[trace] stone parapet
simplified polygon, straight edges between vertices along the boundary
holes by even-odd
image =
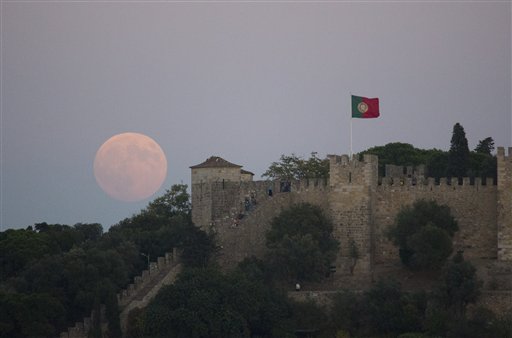
[[[90,336],[90,332],[92,328],[93,318],[97,315],[93,310],[90,317],[85,317],[82,322],[76,322],[73,327],[69,327],[67,331],[60,333],[59,338],[87,338]],[[102,333],[105,326],[106,321],[105,312],[105,306],[101,304],[100,309],[100,321],[102,329]]]
[[[134,282],[128,285],[128,287],[117,294],[118,305],[122,308],[133,300],[135,296],[156,278],[160,272],[170,268],[171,267],[179,264],[179,258],[177,249],[176,251],[174,248],[172,253],[167,253],[162,257],[158,257],[156,262],[151,262],[148,270],[144,270],[141,274],[141,276],[134,277]]]

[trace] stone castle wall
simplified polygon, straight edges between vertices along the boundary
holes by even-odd
[[[497,156],[498,168],[498,175],[497,214],[497,225],[498,247],[498,256],[499,260],[508,261],[512,261],[512,177],[512,148],[508,148],[508,157],[504,148],[498,148]]]
[[[396,261],[398,256],[398,250],[387,238],[388,229],[392,226],[396,214],[404,207],[419,199],[434,200],[440,204],[449,206],[452,214],[456,219],[459,225],[459,229],[454,238],[454,250],[464,250],[464,256],[469,259],[478,258],[496,258],[497,252],[496,202],[497,190],[496,185],[482,185],[479,179],[475,180],[474,185],[469,185],[469,179],[465,179],[462,185],[446,185],[447,179],[441,179],[439,184],[435,184],[433,180],[412,185],[410,180],[403,183],[392,185],[384,183],[375,190],[374,204],[375,248],[375,263],[382,263]]]
[[[330,180],[307,180],[292,182],[288,185],[274,181],[248,181],[221,179],[215,175],[215,180],[192,178],[193,222],[205,230],[215,232],[221,248],[220,263],[230,267],[244,258],[252,255],[261,256],[265,250],[265,233],[270,227],[271,220],[284,208],[300,202],[307,202],[318,205],[324,209],[333,221],[334,235],[342,244],[336,263],[337,274],[347,274],[354,258],[350,257],[350,247],[355,245],[359,254],[354,272],[358,274],[370,274],[374,264],[389,264],[398,263],[397,250],[387,238],[387,232],[399,210],[419,199],[433,200],[449,206],[460,227],[454,239],[455,250],[463,250],[467,259],[484,258],[512,261],[512,147],[506,157],[503,148],[498,148],[498,176],[497,185],[477,179],[470,181],[467,177],[461,181],[442,179],[438,181],[415,176],[413,169],[386,168],[388,172],[400,174],[397,178],[378,178],[378,158],[372,155],[365,155],[362,161],[353,160],[346,156],[330,156]]]
[[[192,201],[202,199],[199,210],[193,206],[193,220],[196,225],[200,225],[204,230],[215,233],[220,249],[219,254],[219,262],[222,266],[229,267],[246,258],[254,255],[260,258],[265,252],[265,234],[270,228],[270,221],[284,209],[298,203],[307,202],[318,205],[327,205],[327,180],[313,179],[311,180],[289,182],[289,185],[283,185],[279,182],[271,181],[247,181],[235,182],[225,181],[209,183],[205,190],[204,183],[192,185]],[[208,196],[197,196],[197,192],[202,190],[208,192]],[[290,190],[284,193],[280,190]],[[198,220],[203,220],[203,223],[198,223]],[[271,196],[269,190],[273,191]]]

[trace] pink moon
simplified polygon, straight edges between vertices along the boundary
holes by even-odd
[[[143,134],[130,132],[116,135],[107,140],[97,151],[94,161],[94,174],[98,184],[106,194],[115,199],[128,202],[140,201],[149,197],[155,193],[161,186],[167,175],[167,161],[164,153],[160,146],[151,138]]]

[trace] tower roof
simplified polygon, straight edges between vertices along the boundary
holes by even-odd
[[[254,176],[255,174],[249,171],[242,169],[241,170],[241,174],[249,174]]]
[[[242,168],[242,166],[235,164],[232,163],[223,159],[223,158],[216,156],[212,156],[205,161],[197,165],[195,165],[190,167],[191,169],[204,168],[230,168],[228,167],[237,168]]]

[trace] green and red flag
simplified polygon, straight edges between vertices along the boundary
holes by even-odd
[[[376,118],[380,116],[379,109],[379,98],[369,98],[357,96],[352,95],[352,118]]]

